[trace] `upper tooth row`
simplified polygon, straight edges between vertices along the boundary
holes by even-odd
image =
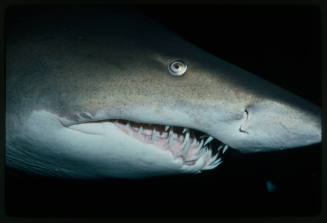
[[[156,131],[156,129],[154,128],[151,130],[147,129],[143,129],[143,126],[142,126],[138,128],[134,128],[136,131],[137,129],[138,134],[140,135],[144,133],[144,134],[149,135],[153,135],[151,136],[155,139],[157,134]],[[125,127],[129,129],[130,127],[131,129],[131,126],[129,122],[128,121],[125,125]],[[167,132],[167,130],[171,127],[167,125],[165,127],[165,132]],[[173,132],[174,134],[172,127],[169,132],[170,132],[170,135],[168,136],[173,135]],[[188,131],[190,130],[186,128],[183,129],[183,134]],[[164,133],[163,134],[164,136]]]
[[[214,139],[212,136],[208,136],[204,135],[199,138],[201,139],[200,143],[195,139],[193,142],[194,146],[195,144],[199,144],[197,150],[196,148],[197,151],[201,149],[202,147],[207,145],[209,143]],[[183,134],[186,133],[183,141],[182,146],[184,149],[182,153],[185,154],[190,146],[190,141],[189,143],[190,137],[190,133],[188,128],[184,128],[182,132]],[[151,130],[146,129],[144,130],[142,126],[139,128],[138,129],[138,134],[142,136],[143,130],[147,135],[151,135],[151,139],[152,141],[156,140],[157,134],[156,130],[154,127],[153,130]],[[170,128],[168,135],[168,142],[169,146],[173,146],[174,136],[173,128],[171,128],[169,127],[171,126],[166,125],[165,128],[166,133],[168,129]],[[223,149],[222,153],[223,153],[227,150],[228,146],[227,145],[218,147],[218,151],[220,151],[222,149]],[[129,128],[131,127],[129,121],[125,126],[127,127],[125,128]],[[208,137],[204,142],[203,138]]]
[[[126,128],[130,128],[131,126],[129,122],[128,121],[125,125]],[[188,128],[184,128],[182,132],[184,135],[184,133],[189,131],[189,129]],[[167,125],[166,125],[165,127],[165,131],[166,131],[171,127]],[[143,127],[142,126],[138,129],[142,129],[143,131]],[[135,129],[137,129],[136,127]],[[151,131],[150,129],[149,131]]]

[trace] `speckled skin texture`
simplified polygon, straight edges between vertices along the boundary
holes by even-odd
[[[252,151],[299,146],[319,142],[321,137],[320,108],[286,91],[204,51],[164,27],[133,11],[115,10],[98,10],[95,16],[87,16],[88,12],[83,10],[50,14],[42,17],[21,18],[20,22],[8,29],[6,51],[6,135],[19,134],[20,128],[33,111],[45,110],[55,114],[62,118],[62,124],[67,126],[81,122],[76,115],[81,112],[88,112],[98,119],[117,118],[149,123],[164,124],[182,126],[201,130],[242,151]],[[172,59],[181,59],[189,66],[186,74],[181,77],[173,77],[166,68]],[[283,128],[284,134],[272,136]],[[247,133],[238,131],[241,125]],[[250,117],[244,117],[246,108]],[[262,138],[261,132],[267,132]]]

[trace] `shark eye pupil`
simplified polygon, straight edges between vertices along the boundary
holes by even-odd
[[[187,69],[187,65],[181,60],[174,60],[168,65],[168,69],[171,75],[176,76],[181,76],[185,74],[183,73],[185,73]]]

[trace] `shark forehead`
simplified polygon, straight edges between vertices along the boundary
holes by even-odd
[[[7,164],[19,168],[33,165],[36,172],[49,172],[55,175],[70,175],[84,177],[96,176],[101,177],[139,177],[180,173],[196,173],[214,168],[220,164],[222,153],[230,146],[243,152],[269,151],[308,145],[321,141],[321,111],[317,106],[246,71],[214,56],[146,17],[131,11],[118,11],[112,10],[102,11],[92,18],[85,15],[85,11],[81,10],[69,14],[62,18],[56,18],[55,13],[42,17],[42,23],[37,17],[27,18],[30,25],[28,29],[23,23],[15,25],[8,33],[6,49],[6,137]],[[64,161],[60,163],[54,162],[58,157]],[[146,125],[150,132],[146,133]],[[14,35],[18,32],[24,35]]]

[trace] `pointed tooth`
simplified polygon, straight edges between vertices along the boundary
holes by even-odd
[[[190,140],[186,139],[188,140],[185,140],[186,143],[185,144],[183,152],[183,155],[186,155],[190,147]],[[189,135],[185,137],[185,138],[189,138]]]
[[[210,165],[208,165],[201,170],[210,170],[214,168]]]
[[[206,140],[204,144],[204,146],[211,142],[214,138],[210,136],[206,139]]]
[[[217,167],[223,162],[221,161],[217,162],[216,164],[212,165],[210,165],[212,169]]]
[[[187,153],[190,147],[190,144],[188,143],[187,142],[183,150],[178,153],[177,156],[177,157],[181,156],[185,156]],[[188,161],[193,161],[191,160],[185,160]]]
[[[186,132],[183,144],[180,146],[184,147],[189,140],[190,136],[190,133],[188,132]]]
[[[222,160],[218,160],[214,162],[209,164],[208,166],[203,169],[204,170],[208,170],[213,169],[220,165],[222,162]]]
[[[188,142],[189,142],[190,136],[190,132],[186,132],[185,137],[184,143],[185,141]]]
[[[174,137],[174,133],[172,129],[170,129],[169,134],[169,146],[171,147],[173,144]]]
[[[211,162],[212,155],[212,151],[208,149],[208,148],[207,146],[206,154],[208,163],[210,164]]]
[[[186,161],[195,161],[201,157],[202,155],[200,152],[198,155],[194,155],[188,160]]]
[[[214,168],[212,167],[209,165],[205,167],[201,170],[210,170]]]
[[[205,166],[207,161],[206,160],[204,156],[201,156],[199,159],[195,160],[195,162],[194,167],[195,167],[201,171],[204,166]]]
[[[223,145],[220,145],[217,149],[218,153],[223,147]]]
[[[124,126],[129,129],[130,127],[130,123],[128,121],[127,124]]]
[[[216,160],[218,156],[218,152],[216,155],[211,158],[210,164],[211,164],[216,161]]]
[[[202,148],[203,142],[203,140],[201,140],[201,142],[197,148],[195,150],[194,148],[193,154],[194,154],[192,158],[190,159],[194,160],[192,159],[197,159],[204,155],[206,151],[205,148]]]
[[[219,158],[214,162],[209,165],[216,165],[217,163],[221,163],[222,162],[222,158],[221,157]]]
[[[220,160],[217,162],[212,163],[203,169],[204,170],[208,170],[213,169],[220,165],[222,162],[222,160]]]
[[[206,166],[207,162],[207,157],[208,156],[204,155],[199,159],[203,159],[202,160],[201,170]],[[202,158],[202,157],[203,157],[204,158]]]
[[[197,156],[201,154],[201,153],[200,149],[201,151],[201,146],[199,149],[199,147],[195,149],[194,149],[192,153],[195,154],[192,156]]]
[[[171,127],[167,125],[166,125],[165,127],[165,131],[166,131]]]
[[[184,128],[182,132],[182,134],[183,134],[188,131],[188,128]]]
[[[142,135],[143,129],[143,127],[141,126],[138,131],[138,134],[141,135]]]
[[[217,159],[216,162],[222,162],[222,158],[221,157]]]
[[[192,142],[191,146],[196,146],[197,144],[197,140],[194,138]]]
[[[152,134],[151,140],[154,141],[156,138],[156,129],[154,127]]]
[[[225,145],[223,149],[222,153],[225,153],[228,148],[228,145]]]
[[[202,147],[204,142],[203,139],[202,139],[199,145],[196,149],[197,153]]]
[[[173,145],[173,136],[175,134],[172,134],[172,135],[169,139],[169,146],[172,147]]]

